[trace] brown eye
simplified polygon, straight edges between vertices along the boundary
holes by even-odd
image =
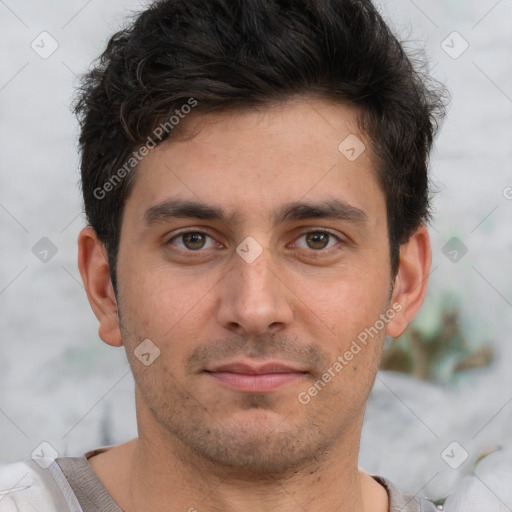
[[[341,241],[339,237],[330,232],[321,230],[316,230],[305,233],[298,238],[295,244],[296,246],[304,249],[308,249],[319,252],[327,252],[327,250],[335,246],[337,242]],[[298,243],[298,241],[304,239],[306,243]]]
[[[310,248],[317,250],[321,249],[325,249],[328,244],[330,235],[328,233],[318,232],[311,232],[306,235],[306,240]]]
[[[190,231],[181,233],[175,236],[166,243],[170,245],[176,245],[180,250],[191,252],[209,248],[215,246],[215,242],[209,234],[199,231]],[[207,242],[209,238],[211,242]]]
[[[200,233],[186,233],[188,234],[182,235],[182,239],[184,244],[188,249],[195,250],[200,249],[204,246],[205,242],[205,238],[204,234]]]

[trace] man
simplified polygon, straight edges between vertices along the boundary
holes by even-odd
[[[87,75],[75,108],[81,122],[82,187],[88,223],[79,235],[79,268],[90,303],[99,321],[99,335],[107,345],[124,346],[135,379],[138,438],[121,445],[93,450],[84,456],[25,463],[11,468],[12,487],[3,494],[0,510],[90,511],[337,511],[341,512],[428,511],[437,509],[428,499],[403,495],[392,482],[358,468],[359,443],[366,402],[378,370],[385,336],[399,337],[420,308],[426,293],[432,257],[426,223],[429,217],[428,156],[443,107],[441,97],[416,70],[370,0],[162,0],[151,5],[125,30],[113,35],[98,65]]]

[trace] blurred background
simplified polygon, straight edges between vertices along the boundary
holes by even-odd
[[[434,251],[430,290],[423,308],[402,338],[389,345],[368,404],[361,445],[360,466],[369,473],[382,475],[394,481],[403,491],[437,499],[445,497],[482,456],[512,442],[512,264],[512,0],[381,0],[376,4],[409,49],[425,49],[433,76],[448,86],[452,96],[448,116],[441,129],[432,158],[432,178],[436,191],[433,221],[429,227]],[[78,180],[77,125],[69,107],[79,76],[102,51],[109,36],[122,27],[124,17],[141,9],[144,3],[133,0],[69,0],[65,2],[0,0],[0,138],[2,146],[0,165],[0,229],[2,245],[0,256],[0,463],[27,458],[44,441],[61,455],[76,455],[100,445],[120,443],[135,436],[134,385],[123,350],[111,348],[102,343],[78,273],[76,239],[84,223]]]

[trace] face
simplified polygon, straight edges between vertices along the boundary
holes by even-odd
[[[258,110],[210,114],[182,120],[196,135],[157,146],[139,165],[136,182],[125,205],[117,269],[120,330],[137,386],[137,404],[140,435],[155,430],[215,464],[275,473],[313,461],[345,439],[358,439],[365,405],[377,371],[391,307],[391,281],[385,200],[372,169],[370,143],[357,127],[355,108],[306,97]],[[337,148],[352,133],[365,143],[367,149],[353,161]],[[145,339],[145,363],[160,355],[150,364],[143,364],[134,353]]]

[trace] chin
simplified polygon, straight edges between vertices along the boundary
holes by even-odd
[[[289,474],[308,467],[315,466],[334,443],[334,439],[328,440],[328,436],[314,425],[290,425],[286,418],[271,411],[253,410],[238,413],[228,420],[208,425],[196,425],[186,431],[178,430],[173,426],[168,426],[170,431],[197,456],[217,468],[236,469],[237,475],[251,477]]]

